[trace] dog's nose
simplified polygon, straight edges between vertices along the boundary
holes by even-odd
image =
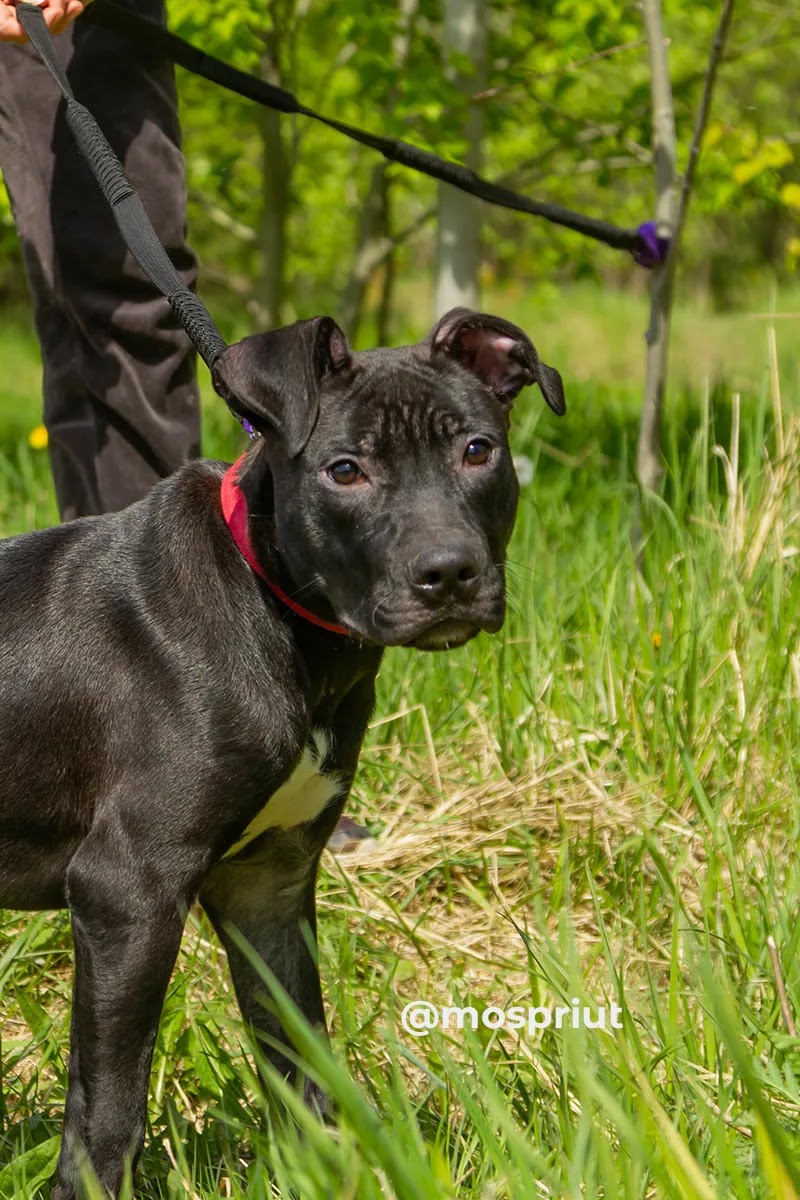
[[[453,599],[466,600],[472,597],[478,588],[481,568],[476,555],[467,543],[453,543],[428,548],[417,556],[411,563],[409,569],[410,580],[414,591],[429,602],[438,603]]]

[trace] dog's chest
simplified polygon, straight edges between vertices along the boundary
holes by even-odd
[[[225,857],[231,857],[268,829],[277,827],[286,830],[315,819],[342,790],[341,780],[337,772],[325,769],[330,750],[330,737],[326,730],[315,729],[301,759],[290,778],[274,792],[261,810],[250,822],[239,840],[227,852]]]

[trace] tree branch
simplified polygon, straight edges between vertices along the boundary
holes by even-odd
[[[667,377],[669,330],[674,281],[681,235],[685,222],[711,106],[712,97],[731,22],[734,0],[723,0],[718,25],[711,46],[686,169],[675,209],[675,135],[671,92],[664,48],[659,0],[642,0],[651,59],[657,201],[656,216],[659,235],[672,238],[666,261],[654,269],[651,294],[651,318],[647,336],[647,364],[644,402],[641,415],[637,451],[637,473],[642,488],[655,489],[661,474],[659,442],[660,422]]]
[[[733,12],[734,0],[723,0],[722,12],[712,44],[700,103],[697,114],[691,147],[681,189],[679,207],[670,255],[671,260],[675,258],[677,244],[680,238],[685,222],[704,135],[709,118],[713,93],[719,66],[722,60]]]

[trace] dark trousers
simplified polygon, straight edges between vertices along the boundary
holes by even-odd
[[[0,160],[24,254],[43,359],[44,416],[59,507],[63,520],[122,508],[142,496],[153,483],[199,452],[199,408],[192,347],[166,302],[143,275],[128,252],[111,213],[67,128],[58,90],[30,48],[0,45]],[[123,164],[175,266],[191,286],[196,276],[196,262],[186,243],[186,193],[173,69],[164,58],[133,49],[122,39],[82,17],[55,41],[77,97],[93,114]],[[131,0],[145,15],[164,20],[163,0]]]

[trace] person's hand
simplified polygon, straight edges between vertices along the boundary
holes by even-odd
[[[29,0],[42,9],[46,23],[51,33],[56,34],[63,32],[68,26],[83,10],[85,6],[83,0]],[[0,42],[9,42],[21,44],[28,40],[15,13],[16,0],[0,0]]]

